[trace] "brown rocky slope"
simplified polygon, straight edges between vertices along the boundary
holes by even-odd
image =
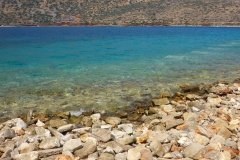
[[[68,0],[37,0],[39,1],[31,0],[0,0],[0,25],[240,25],[240,1],[236,0],[190,0],[114,0],[78,0],[74,1]]]

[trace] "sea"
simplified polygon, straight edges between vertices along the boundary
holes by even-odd
[[[236,27],[183,27],[179,26],[165,27],[117,27],[100,26],[96,27],[0,27],[0,117],[14,117],[32,110],[36,113],[43,113],[49,111],[55,112],[70,111],[74,114],[80,113],[84,110],[94,109],[100,111],[114,111],[131,105],[133,101],[156,97],[163,93],[173,93],[180,90],[179,86],[183,84],[188,85],[209,84],[217,81],[232,81],[237,78],[240,78],[240,28]]]

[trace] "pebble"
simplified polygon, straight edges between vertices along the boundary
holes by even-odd
[[[22,119],[18,118],[12,119],[0,124],[0,155],[3,160],[9,159],[24,160],[22,159],[35,160],[70,160],[85,159],[94,160],[98,159],[103,160],[153,160],[157,159],[161,160],[174,159],[188,160],[193,159],[205,159],[222,160],[239,159],[240,139],[240,117],[239,113],[240,104],[239,89],[240,84],[216,84],[209,85],[204,90],[209,92],[199,92],[200,88],[193,92],[194,87],[190,87],[184,88],[173,96],[160,96],[161,98],[155,98],[150,101],[153,103],[140,102],[136,103],[136,108],[123,111],[119,118],[117,115],[108,116],[104,113],[98,113],[92,110],[88,112],[84,112],[77,117],[68,112],[62,112],[55,115],[54,118],[42,119],[43,115],[36,116],[32,115],[32,117],[41,117],[38,119],[32,119],[28,126]]]

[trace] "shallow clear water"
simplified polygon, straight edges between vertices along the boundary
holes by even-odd
[[[156,96],[163,92],[173,92],[178,90],[178,85],[183,83],[194,84],[214,82],[218,80],[232,80],[239,77],[240,73],[240,28],[224,28],[218,27],[214,28],[202,27],[31,27],[21,28],[13,27],[11,28],[0,28],[0,110],[2,115],[8,115],[15,116],[30,109],[40,112],[49,109],[54,111],[59,110],[77,110],[89,108],[102,109],[114,109],[129,105],[134,100],[144,98],[144,95],[149,95]]]

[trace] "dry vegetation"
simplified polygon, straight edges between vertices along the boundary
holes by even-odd
[[[0,25],[37,25],[35,24],[44,25],[240,25],[240,0],[162,0],[0,0]]]

